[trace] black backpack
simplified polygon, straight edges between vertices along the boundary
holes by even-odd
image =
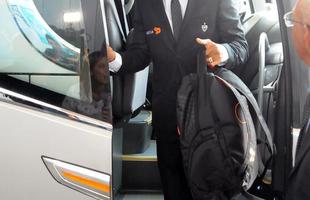
[[[237,76],[227,69],[219,68],[213,73],[207,72],[207,67],[198,63],[204,63],[203,56],[199,56],[198,61],[197,74],[190,74],[184,77],[178,92],[177,103],[177,116],[181,147],[185,172],[192,195],[195,200],[222,200],[231,199],[235,196],[249,189],[258,175],[264,176],[267,163],[263,163],[259,153],[257,143],[258,139],[255,131],[254,120],[257,120],[261,126],[266,138],[265,143],[271,155],[273,155],[273,144],[270,132],[264,120],[254,97],[250,91],[246,86]]]

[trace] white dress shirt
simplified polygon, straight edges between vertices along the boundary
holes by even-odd
[[[122,59],[120,55],[121,54],[116,53],[116,57],[115,60],[109,63],[109,67],[110,71],[115,72],[116,72],[121,68],[122,64]],[[173,33],[172,19],[171,12],[171,0],[163,0],[163,3],[166,14],[171,27]],[[222,61],[220,65],[225,65],[229,57],[226,48],[222,45],[218,44],[218,47],[221,53]],[[184,18],[188,2],[188,0],[179,0],[181,7],[182,14],[183,18]],[[207,39],[205,38],[200,38],[203,39]]]

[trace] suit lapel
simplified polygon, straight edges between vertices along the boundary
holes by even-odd
[[[163,0],[152,0],[153,4],[154,10],[159,11],[157,12],[157,16],[159,23],[157,24],[161,25],[163,37],[164,42],[170,50],[175,51],[175,46],[176,42],[174,38],[170,24],[168,19],[166,13],[163,2]]]

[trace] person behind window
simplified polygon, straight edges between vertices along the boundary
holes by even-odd
[[[79,100],[70,97],[66,97],[63,102],[63,108],[80,113],[93,118],[102,120],[111,123],[112,121],[111,104],[111,100],[109,78],[109,71],[107,65],[107,58],[103,56],[100,51],[95,51],[88,56],[90,69],[91,80],[92,96],[92,102]],[[80,93],[80,87],[74,87],[67,93]]]
[[[286,198],[288,200],[306,200],[310,199],[310,134],[310,121],[308,118],[308,121],[304,126],[301,131],[297,147],[296,156],[296,160],[295,165],[291,172],[289,176],[288,183]],[[310,67],[310,0],[298,0],[298,1],[295,7],[291,12],[287,13],[284,17],[287,27],[292,27],[293,39],[294,44],[297,52],[300,58]]]

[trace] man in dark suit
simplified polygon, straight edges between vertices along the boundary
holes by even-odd
[[[115,53],[109,46],[108,53],[110,65],[110,70],[121,74],[132,73],[143,69],[152,61],[154,65],[153,74],[153,97],[152,101],[153,113],[153,127],[156,133],[157,139],[157,149],[159,169],[163,186],[164,195],[166,200],[190,200],[191,196],[187,184],[183,167],[176,122],[176,101],[177,93],[182,77],[190,73],[196,72],[196,59],[199,52],[206,49],[205,54],[205,58],[209,67],[224,66],[227,68],[232,68],[243,64],[246,60],[248,56],[248,47],[235,5],[232,0],[136,0],[135,4],[133,41],[125,52]]]
[[[286,199],[291,200],[305,200],[310,199],[310,119],[301,130],[300,135],[298,142],[296,156],[296,160],[295,165],[290,174],[288,183]],[[293,27],[293,38],[294,44],[298,54],[303,61],[310,67],[310,0],[299,0],[296,5],[295,9],[291,12],[287,13],[284,17],[287,27]]]

